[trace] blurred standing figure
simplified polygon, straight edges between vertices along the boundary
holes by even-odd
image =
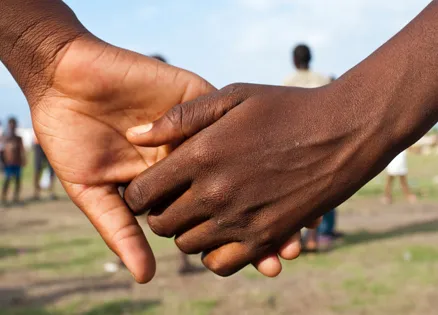
[[[306,45],[300,43],[293,51],[292,58],[296,71],[284,80],[284,86],[307,88],[317,88],[331,83],[332,79],[330,77],[314,72],[310,69],[310,65],[312,58],[311,49]],[[314,251],[318,250],[318,241],[325,243],[323,247],[328,247],[331,243],[331,239],[338,234],[334,231],[336,214],[334,209],[323,217],[323,221],[318,230],[309,230],[306,234],[304,243],[304,249],[308,251]],[[319,241],[318,238],[318,233],[319,235]]]
[[[56,201],[57,197],[54,190],[55,186],[55,173],[46,156],[36,137],[34,137],[34,199],[39,201],[41,190],[41,179],[44,171],[47,167],[50,177],[50,181],[48,189],[50,193],[50,198]]]
[[[9,187],[11,180],[15,179],[14,202],[18,203],[20,201],[21,183],[21,172],[26,163],[26,155],[22,139],[16,134],[17,122],[15,118],[10,118],[8,122],[8,127],[7,134],[3,138],[3,149],[4,169],[5,177],[2,192],[2,203],[6,204]]]
[[[284,82],[285,86],[297,87],[308,88],[315,88],[323,86],[329,84],[332,80],[328,77],[312,71],[310,68],[310,64],[312,59],[312,55],[309,47],[305,45],[301,44],[296,47],[293,51],[293,62],[296,69],[296,72],[287,77]]]
[[[0,122],[0,173],[2,173],[4,168],[4,152],[3,133],[3,129],[1,121]]]
[[[391,204],[393,200],[392,195],[392,188],[395,177],[399,177],[402,190],[405,196],[410,203],[416,203],[417,199],[416,195],[412,193],[408,183],[407,175],[408,175],[407,157],[407,153],[408,152],[404,151],[397,156],[388,166],[386,170],[388,175],[385,188],[385,194],[383,198],[383,204]]]

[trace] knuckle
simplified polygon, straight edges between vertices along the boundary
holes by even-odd
[[[177,126],[181,126],[182,119],[183,113],[183,109],[180,103],[166,112],[165,117],[170,123],[171,125],[175,127]]]
[[[229,201],[232,197],[232,191],[233,191],[231,182],[227,180],[217,180],[213,182],[205,188],[204,188],[202,196],[201,201],[206,204],[213,205],[218,208],[226,207],[229,203]]]
[[[161,237],[170,238],[171,238],[175,235],[173,230],[167,225],[162,223],[162,220],[158,217],[149,215],[147,219],[148,223],[149,226],[153,233]]]
[[[257,233],[258,237],[257,238],[259,245],[263,247],[268,246],[268,247],[272,245],[275,239],[275,231],[274,233],[273,229],[268,229],[263,231],[262,231],[259,233]]]
[[[211,157],[212,155],[212,151],[210,145],[204,141],[202,141],[198,140],[192,151],[192,158],[197,164],[206,165],[210,164]]]
[[[217,218],[215,218],[215,222],[217,226],[218,227],[222,230],[224,230],[230,232],[230,229],[232,229],[232,231],[239,231],[240,229],[240,224],[236,218],[236,217],[233,218],[225,216],[220,216]]]
[[[194,254],[198,254],[200,251],[195,250],[186,239],[182,237],[179,237],[175,239],[175,243],[178,248],[185,254],[190,255]]]
[[[204,113],[204,108],[201,107],[196,110],[193,109],[199,104],[203,104],[197,100],[179,105],[180,108],[179,111],[181,126],[184,130],[190,127],[193,123],[197,122],[197,118]]]
[[[219,260],[218,260],[213,256],[214,257],[209,257],[209,258],[204,264],[209,270],[218,275],[222,277],[227,277],[233,274],[233,273],[225,263]]]
[[[254,92],[255,86],[250,84],[244,83],[235,83],[225,87],[222,92],[230,99],[236,101],[240,100],[241,101],[242,101],[249,97]]]
[[[127,204],[131,210],[135,213],[143,211],[146,203],[145,196],[147,195],[146,190],[147,192],[147,186],[143,183],[139,181],[133,181],[127,188],[124,193],[124,199]]]
[[[238,93],[242,92],[245,88],[246,86],[246,84],[242,83],[232,83],[234,84],[227,85],[224,89],[226,92],[231,94]]]

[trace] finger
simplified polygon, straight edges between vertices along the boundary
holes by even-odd
[[[170,199],[166,202],[152,208],[148,215],[148,223],[152,231],[159,236],[170,238],[188,231],[209,219],[208,213],[201,211],[201,206],[197,204],[196,200],[193,195],[192,191],[188,190],[181,196],[175,200]]]
[[[276,277],[281,273],[282,269],[282,265],[277,255],[278,254],[271,254],[253,263],[254,267],[262,274],[267,277],[271,277],[272,278]]]
[[[299,256],[301,252],[301,233],[299,232],[295,234],[280,248],[279,252],[279,256],[284,259],[287,260],[293,260],[299,257]]]
[[[187,254],[198,254],[202,252],[208,251],[214,248],[217,248],[225,244],[234,242],[233,236],[225,235],[227,233],[220,233],[221,230],[217,224],[213,220],[209,220],[182,234],[176,237],[175,242],[180,250]]]
[[[184,164],[186,160],[182,158],[178,153],[182,149],[177,149],[174,153],[149,168],[134,179],[127,187],[124,194],[124,198],[126,202],[135,215],[143,214],[154,206],[175,199],[175,197],[184,193],[189,188],[190,184],[189,174],[193,170],[193,166],[190,167]]]
[[[151,249],[142,230],[137,221],[120,196],[116,186],[88,186],[63,183],[67,191],[79,208],[83,211],[100,234],[106,243],[122,260],[137,282],[142,283],[149,282],[153,277],[155,273],[155,260]]]
[[[230,243],[219,248],[206,253],[203,256],[202,261],[205,266],[216,274],[224,277],[229,276],[237,272],[246,266],[251,262],[256,260],[257,258],[254,251],[251,250],[248,246],[241,242],[233,242],[235,243]]]
[[[132,144],[140,146],[153,147],[176,142],[181,142],[214,123],[245,99],[245,95],[241,92],[240,85],[236,84],[227,87],[215,93],[199,97],[195,100],[185,103],[177,105],[164,114],[164,116],[151,124],[144,125],[131,128],[126,133],[126,137]]]

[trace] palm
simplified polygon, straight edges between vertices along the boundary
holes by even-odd
[[[138,245],[126,244],[139,237],[141,231],[117,194],[117,185],[131,180],[150,165],[166,155],[167,151],[165,147],[156,149],[135,147],[126,140],[125,133],[128,128],[155,120],[173,106],[212,91],[213,87],[199,77],[191,73],[156,61],[152,59],[89,39],[82,39],[71,44],[59,61],[51,85],[41,97],[31,105],[35,131],[56,172],[71,198],[87,215],[100,232],[110,247],[120,255],[124,255],[122,246],[145,246],[137,240]],[[136,264],[143,263],[136,258]],[[142,276],[137,277],[141,281]]]
[[[167,65],[137,54],[100,43],[83,41],[71,46],[58,65],[52,87],[39,102],[32,107],[36,132],[61,180],[67,183],[93,185],[127,182],[163,155],[166,149],[148,149],[133,146],[125,139],[125,133],[128,128],[155,120],[170,108],[175,105],[209,92],[213,89],[208,83],[192,73]]]

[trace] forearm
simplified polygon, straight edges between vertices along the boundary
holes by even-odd
[[[402,31],[362,63],[353,69],[341,79],[340,84],[344,84],[351,92],[347,93],[356,105],[350,115],[359,119],[367,131],[363,135],[365,142],[367,137],[373,140],[376,151],[384,151],[388,159],[414,143],[438,121],[438,1],[433,1],[426,10],[422,13]]]
[[[26,94],[36,92],[44,88],[44,84],[49,84],[55,60],[59,53],[67,44],[87,31],[76,18],[73,12],[61,0],[0,0],[0,59],[7,67]]]

